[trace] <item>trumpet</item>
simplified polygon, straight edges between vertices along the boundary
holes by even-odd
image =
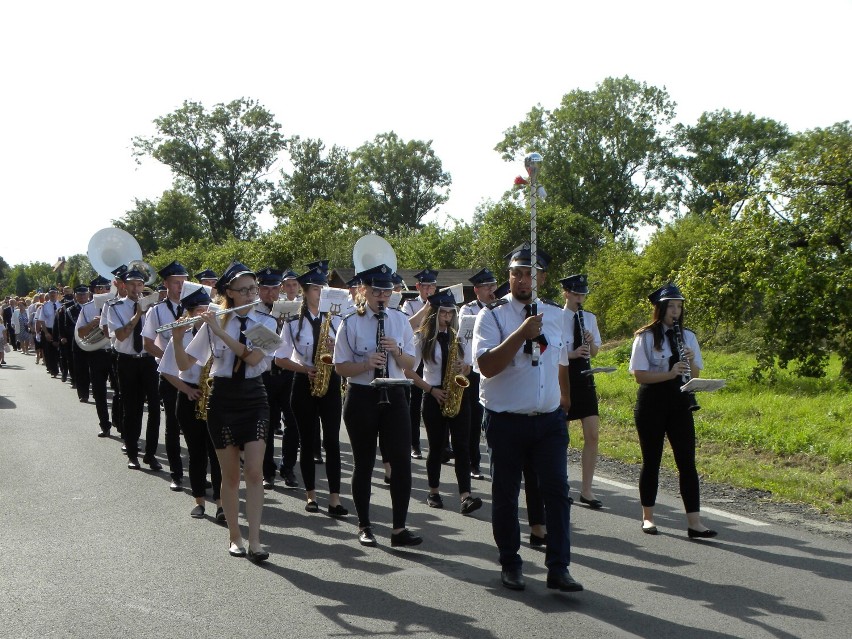
[[[169,331],[175,328],[192,325],[203,320],[204,319],[200,316],[184,317],[172,322],[160,326],[155,332],[159,334],[165,332]],[[254,302],[240,306],[231,308],[217,310],[214,314],[216,317],[247,308],[253,307],[260,303],[260,300],[255,300]]]

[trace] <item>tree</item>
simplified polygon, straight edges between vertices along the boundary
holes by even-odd
[[[540,151],[544,158],[540,180],[547,190],[551,203],[570,208],[576,213],[589,217],[616,238],[641,224],[657,224],[659,214],[667,204],[667,198],[659,189],[659,181],[665,177],[671,151],[671,143],[666,131],[675,114],[675,104],[664,89],[650,87],[626,76],[622,78],[607,78],[593,91],[575,90],[563,96],[560,106],[551,112],[539,106],[533,108],[525,120],[507,130],[503,140],[494,148],[508,161],[516,161],[529,151]]]
[[[294,169],[292,175],[282,171],[282,178],[280,185],[282,202],[289,204],[294,203],[304,210],[309,210],[317,200],[345,202],[351,199],[353,183],[353,169],[349,154],[345,148],[334,145],[325,153],[325,145],[321,139],[309,139],[301,140],[298,135],[289,140],[288,148]]]
[[[133,138],[134,154],[138,162],[142,157],[150,156],[170,167],[175,175],[177,187],[191,196],[198,210],[207,222],[207,228],[214,240],[221,243],[226,237],[251,238],[259,231],[253,217],[267,205],[275,185],[265,177],[287,143],[273,115],[254,100],[241,98],[226,104],[218,104],[208,113],[201,104],[187,101],[175,112],[156,119],[157,136]]]
[[[734,219],[747,198],[758,193],[763,187],[773,159],[790,145],[791,138],[786,126],[773,120],[739,112],[734,113],[724,110],[703,113],[696,124],[692,126],[677,124],[674,129],[675,139],[683,153],[672,159],[673,177],[679,189],[683,191],[682,201],[692,214],[703,215],[724,213]]]
[[[365,143],[352,153],[358,187],[369,203],[370,221],[370,230],[394,233],[404,228],[419,228],[424,217],[446,201],[451,180],[449,173],[443,172],[441,162],[431,147],[431,140],[427,142],[416,140],[404,142],[394,132],[378,134],[372,142]]]
[[[184,243],[207,236],[207,222],[197,211],[190,197],[176,189],[166,190],[158,201],[144,200],[136,200],[135,208],[127,212],[123,218],[112,220],[113,225],[128,232],[137,240],[144,256],[157,251],[174,249]]]

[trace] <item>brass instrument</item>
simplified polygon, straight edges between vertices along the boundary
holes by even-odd
[[[197,419],[207,421],[207,408],[210,392],[212,388],[213,381],[210,375],[213,361],[212,353],[202,370],[199,381],[199,389],[201,393],[196,402],[196,407],[195,414]]]
[[[675,346],[677,350],[680,361],[686,365],[686,371],[680,376],[684,384],[688,383],[692,379],[690,365],[685,353],[685,347],[680,322],[676,319],[673,323],[673,333]],[[700,409],[695,396],[694,392],[688,392],[689,410],[694,412]]]
[[[465,376],[455,372],[458,355],[459,343],[456,331],[449,329],[448,331],[450,343],[449,344],[447,360],[444,371],[444,379],[442,388],[447,394],[446,398],[441,407],[441,413],[444,417],[451,418],[457,416],[460,410],[464,390],[471,384]]]
[[[203,317],[199,316],[194,316],[184,317],[170,323],[162,325],[154,331],[158,334],[164,332],[169,331],[175,328],[192,325],[199,322],[203,321]],[[260,303],[260,300],[255,300],[254,302],[236,307],[219,309],[213,314],[217,317],[239,310],[253,307]]]
[[[316,369],[316,374],[310,383],[310,392],[313,397],[324,397],[328,390],[331,374],[333,369],[332,362],[333,359],[327,345],[330,326],[333,315],[332,312],[327,312],[322,322],[316,347],[314,357],[314,365]]]
[[[110,341],[104,333],[102,328],[99,325],[84,337],[80,337],[76,329],[74,331],[74,335],[75,341],[82,351],[91,352],[101,349],[109,347]]]

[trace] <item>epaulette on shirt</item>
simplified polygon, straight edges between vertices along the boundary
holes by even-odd
[[[276,319],[273,316],[268,313],[255,309],[254,309],[256,314],[268,317],[272,319]]]
[[[486,305],[489,310],[493,310],[498,307],[505,304],[509,303],[509,300],[504,298],[500,298]]]
[[[562,309],[562,306],[558,304],[554,301],[553,300],[545,299],[544,300],[543,298],[539,300],[545,304],[546,304]]]
[[[478,306],[478,301],[476,300],[473,301],[468,303],[465,306],[472,309]]]
[[[118,298],[116,298],[111,300],[107,300],[107,305],[112,306],[123,304],[123,300]]]

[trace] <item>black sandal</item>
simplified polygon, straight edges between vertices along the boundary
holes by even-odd
[[[312,513],[318,513],[319,511],[318,503],[316,501],[310,500],[306,504],[305,511]]]

